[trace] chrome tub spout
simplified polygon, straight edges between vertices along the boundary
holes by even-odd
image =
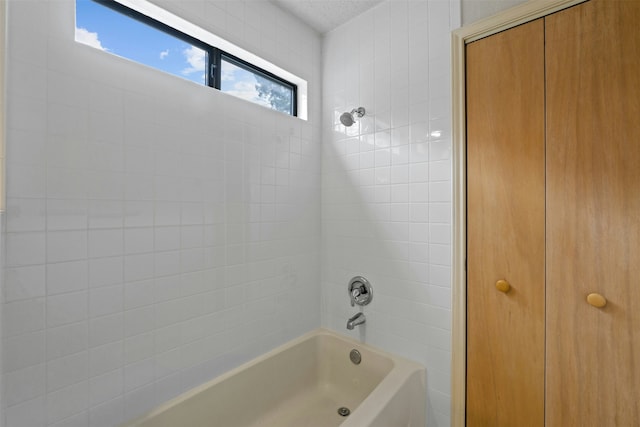
[[[365,323],[366,319],[363,313],[360,312],[350,318],[347,322],[347,329],[349,330],[353,330],[355,326],[357,326]]]

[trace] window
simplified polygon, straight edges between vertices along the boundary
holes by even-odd
[[[160,9],[143,0],[128,0],[127,5],[113,0],[76,0],[76,22],[75,37],[77,41],[197,83],[215,88],[229,94],[293,116],[297,115],[297,85],[272,72],[257,66],[212,44],[216,41],[241,54],[245,52],[191,24]],[[129,7],[136,4],[143,4],[145,12],[156,9],[168,20],[174,19],[180,25],[180,30]],[[277,67],[247,53],[248,57],[255,58],[278,71]],[[183,28],[192,30],[190,35]],[[195,33],[206,37],[194,37]],[[203,41],[208,36],[211,40]]]

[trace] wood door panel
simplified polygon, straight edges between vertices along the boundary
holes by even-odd
[[[542,426],[544,421],[544,38],[543,20],[541,19],[467,45],[467,257],[467,426]],[[505,278],[513,288],[506,294],[496,290],[495,282]]]
[[[546,420],[548,426],[631,426],[640,423],[640,97],[640,1],[614,1],[592,0],[579,6],[546,17],[547,129],[547,313]],[[599,309],[588,305],[586,295],[596,291],[608,299],[607,306]]]

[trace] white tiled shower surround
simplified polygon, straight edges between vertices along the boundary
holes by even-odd
[[[428,427],[450,426],[451,256],[451,167],[450,32],[459,26],[459,3],[446,1],[400,1],[385,2],[326,35],[323,46],[323,146],[322,185],[323,297],[322,320],[327,327],[346,333],[346,319],[359,310],[349,306],[346,286],[351,276],[364,275],[372,282],[374,296],[372,303],[363,308],[368,323],[349,333],[374,345],[421,362],[427,367]],[[340,113],[364,106],[368,114],[350,128],[340,125]]]
[[[459,25],[459,1],[389,0],[322,37],[266,1],[158,0],[153,2],[306,79],[309,84],[309,122],[297,120],[73,42],[73,0],[9,0],[7,67],[7,201],[2,318],[3,423],[6,427],[112,426],[320,324],[346,334],[345,320],[357,311],[348,305],[347,280],[361,273],[374,283],[374,301],[364,309],[368,323],[353,334],[369,343],[422,362],[428,369],[429,427],[449,425],[451,163],[449,73],[449,31]],[[369,115],[348,130],[338,124],[339,113],[363,105]]]
[[[9,0],[8,5],[7,253],[3,311],[5,415],[6,427],[73,426],[113,426],[131,418],[177,394],[320,325],[320,255],[321,37],[269,2],[169,1],[157,2],[170,11],[308,80],[311,113],[308,121],[293,118],[74,42],[75,3],[71,0]]]

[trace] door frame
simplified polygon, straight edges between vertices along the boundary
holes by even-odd
[[[452,110],[453,162],[453,219],[452,322],[452,338],[451,427],[465,427],[466,377],[466,205],[466,145],[465,48],[466,44],[531,21],[589,0],[531,0],[496,15],[458,29],[452,32],[451,46],[452,52]]]

